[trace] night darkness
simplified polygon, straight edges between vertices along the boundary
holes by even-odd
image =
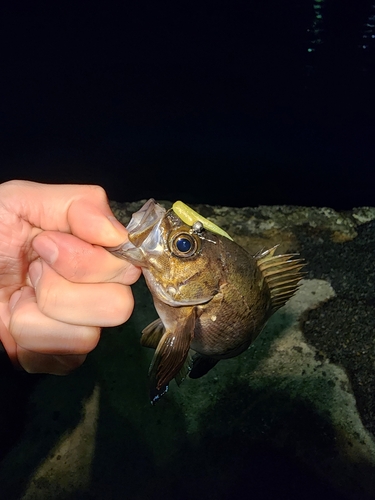
[[[103,185],[111,199],[127,201],[150,197],[191,202],[245,206],[269,204],[325,205],[340,209],[375,204],[374,188],[375,152],[374,92],[375,84],[375,2],[354,0],[226,1],[192,1],[86,2],[2,2],[0,9],[1,68],[0,151],[0,181],[21,178],[45,182],[94,183]]]

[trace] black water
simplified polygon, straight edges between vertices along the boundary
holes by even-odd
[[[375,69],[374,6],[372,1],[295,0],[287,2],[271,1],[260,2],[231,0],[218,2],[109,2],[100,5],[63,2],[59,7],[53,2],[18,2],[1,5],[0,26],[1,47],[0,180],[18,177],[41,181],[99,183],[107,189],[110,198],[125,201],[148,197],[176,199],[195,202],[236,205],[281,204],[328,205],[338,208],[374,204],[372,183],[375,155],[374,97]]]

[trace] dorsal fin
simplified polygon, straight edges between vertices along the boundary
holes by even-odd
[[[278,245],[266,250],[260,252],[254,256],[258,266],[270,290],[273,311],[275,311],[284,305],[294,294],[297,291],[299,284],[305,273],[301,272],[302,267],[306,265],[304,259],[298,258],[298,254],[288,254],[274,255]]]

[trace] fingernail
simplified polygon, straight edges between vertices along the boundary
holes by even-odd
[[[57,246],[53,240],[45,236],[41,236],[35,238],[33,242],[33,247],[35,251],[39,254],[39,256],[49,264],[53,264],[57,260],[59,252]]]
[[[33,287],[36,288],[42,274],[42,264],[40,260],[39,259],[32,262],[29,267],[29,277]]]
[[[108,219],[112,224],[116,230],[122,232],[120,233],[124,233],[125,227],[113,216],[108,216]]]
[[[22,287],[21,289],[13,293],[9,301],[9,305],[10,311],[12,311],[19,300],[22,294]]]

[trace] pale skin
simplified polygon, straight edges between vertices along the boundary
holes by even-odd
[[[90,351],[94,349],[99,340],[101,328],[123,324],[131,315],[134,304],[130,286],[139,278],[140,270],[129,263],[115,257],[102,247],[116,247],[127,240],[127,231],[113,216],[104,190],[98,186],[40,184],[26,181],[10,181],[0,185],[0,340],[13,364],[31,373],[47,373],[64,375],[81,365]]]

